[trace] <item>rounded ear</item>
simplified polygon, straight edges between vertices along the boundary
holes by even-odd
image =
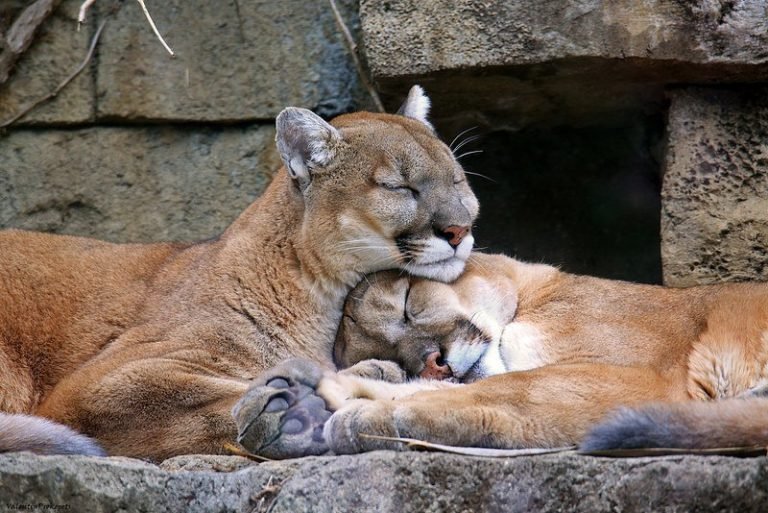
[[[341,139],[341,134],[331,125],[309,110],[295,107],[288,107],[279,114],[276,120],[276,141],[278,150],[289,174],[297,183],[302,191],[311,183],[313,168],[326,166],[335,157],[336,145]]]
[[[431,129],[433,129],[432,125],[427,119],[431,104],[422,87],[414,85],[410,90],[406,100],[396,113],[417,120],[421,122]]]

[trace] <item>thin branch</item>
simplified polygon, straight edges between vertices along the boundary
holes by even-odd
[[[227,442],[223,444],[224,450],[229,454],[233,455],[247,458],[256,461],[262,462],[269,461],[274,461],[268,458],[254,454],[232,443]]]
[[[6,83],[15,64],[21,56],[31,44],[38,29],[62,0],[37,0],[22,12],[11,26],[3,43],[3,51],[0,55],[0,84]]]
[[[342,32],[349,51],[357,69],[358,74],[363,85],[367,90],[374,102],[379,112],[385,112],[383,105],[376,91],[371,84],[359,58],[357,52],[357,46],[338,9],[335,0],[328,0],[333,11],[336,21]]]
[[[79,9],[77,21],[78,25],[78,32],[82,24],[84,23],[87,11],[92,5],[97,0],[85,0],[81,5],[80,9]]]
[[[137,1],[141,8],[154,33],[168,53],[173,57],[176,55],[166,42],[159,32],[159,31],[145,4],[144,0],[137,0]],[[97,0],[85,0],[81,5],[78,16],[78,31],[85,19],[87,11]]]
[[[100,24],[92,39],[89,49],[84,59],[78,67],[68,76],[50,93],[34,102],[22,110],[10,119],[0,125],[0,129],[5,129],[40,105],[54,98],[73,80],[85,69],[93,56],[96,47],[107,20],[105,19]]]
[[[144,0],[137,0],[141,7],[150,25],[156,36],[160,41],[164,47],[172,57],[175,57],[175,54],[165,41],[159,32],[150,14],[145,5]]]

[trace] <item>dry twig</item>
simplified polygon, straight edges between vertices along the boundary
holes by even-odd
[[[105,25],[107,20],[103,20],[99,26],[91,41],[89,49],[84,59],[78,67],[74,69],[72,73],[68,76],[50,93],[32,103],[8,120],[0,124],[0,129],[4,129],[23,117],[36,107],[54,98],[73,80],[84,70],[90,61]]]
[[[270,512],[285,481],[275,484],[273,484],[273,476],[270,476],[268,482],[263,486],[261,491],[260,491],[250,498],[254,502],[258,501],[256,505],[252,510],[252,513]]]
[[[164,47],[173,58],[176,55],[173,51],[168,45],[160,34],[150,14],[145,5],[144,0],[137,0],[141,7],[150,25],[156,36],[160,41]]]
[[[145,4],[144,0],[137,0],[137,1],[141,8],[154,33],[168,53],[173,57],[176,55],[166,42],[159,32]],[[85,0],[81,5],[78,16],[78,29],[85,20],[87,10],[89,9],[96,0]]]
[[[0,55],[0,85],[7,81],[14,66],[23,53],[31,44],[37,30],[62,0],[38,0],[26,8],[18,17],[11,26],[4,41],[0,45],[4,49]]]
[[[82,4],[79,10],[77,22],[78,22],[78,32],[82,24],[84,23],[87,11],[92,5],[97,0],[85,0]]]
[[[357,46],[337,7],[335,0],[328,0],[333,11],[336,21],[342,31],[346,43],[356,67],[361,81],[373,100],[379,112],[385,112],[383,105],[376,91],[373,87],[369,80],[366,72],[357,54]]]
[[[243,449],[232,443],[225,443],[223,447],[228,453],[232,455],[244,457],[256,461],[262,462],[269,461],[273,461],[269,458],[263,457],[252,453]]]

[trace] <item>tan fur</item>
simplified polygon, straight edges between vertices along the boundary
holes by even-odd
[[[387,358],[397,361],[417,377],[425,366],[423,355],[438,349],[449,362],[453,354],[468,355],[467,346],[478,345],[484,350],[476,355],[471,370],[457,379],[472,384],[452,385],[421,379],[405,386],[328,373],[317,390],[337,411],[326,425],[326,440],[337,453],[397,446],[360,437],[359,433],[414,437],[441,443],[498,447],[554,446],[574,443],[615,407],[732,398],[765,386],[768,379],[768,284],[747,283],[676,289],[566,274],[550,266],[529,264],[499,255],[474,254],[463,276],[450,285],[390,273],[374,276],[354,289],[347,302],[335,352],[338,363],[346,366],[364,358]],[[717,433],[722,434],[766,401],[751,398],[716,408],[692,409],[686,417],[714,420],[728,413]],[[712,434],[710,443],[722,442],[728,437]],[[768,428],[756,432],[768,440]],[[504,371],[523,370],[479,379]],[[467,332],[480,334],[467,341]]]
[[[0,405],[3,412],[31,413],[63,423],[98,440],[110,454],[160,459],[183,453],[217,453],[237,435],[230,411],[258,372],[290,356],[301,355],[331,368],[333,338],[346,294],[367,272],[396,267],[440,279],[453,279],[462,269],[472,243],[469,235],[455,251],[436,231],[450,225],[472,226],[478,205],[450,151],[423,121],[395,115],[360,113],[340,116],[330,126],[303,109],[287,109],[278,120],[278,146],[291,171],[281,170],[266,191],[218,239],[192,244],[113,244],[88,239],[9,230],[0,233]],[[420,190],[418,198],[395,185]]]

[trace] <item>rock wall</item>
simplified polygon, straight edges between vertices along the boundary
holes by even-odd
[[[0,220],[7,226],[60,233],[87,235],[114,241],[193,240],[215,236],[225,228],[239,212],[264,189],[279,161],[274,145],[274,130],[267,124],[251,124],[243,126],[197,127],[166,125],[137,127],[97,126],[67,129],[15,129],[0,141],[0,192],[5,191],[7,200],[0,202]]]
[[[65,0],[41,28],[31,48],[22,56],[10,80],[0,88],[0,123],[53,90],[82,60],[99,23],[107,21],[92,62],[51,102],[32,111],[0,136],[0,226],[91,236],[116,241],[199,240],[218,234],[263,190],[280,161],[274,147],[273,119],[285,105],[305,106],[327,116],[368,107],[369,98],[363,89],[327,1],[240,2],[176,1],[153,2],[149,7],[156,24],[178,56],[172,60],[152,33],[137,2],[98,1],[89,12],[86,24],[78,32],[76,20],[81,0]],[[359,24],[356,0],[338,1],[348,25],[359,38]]]
[[[666,157],[661,232],[665,283],[678,286],[727,281],[768,280],[768,88],[762,87],[716,89],[689,88],[671,92],[672,102],[669,115],[669,143]]]

